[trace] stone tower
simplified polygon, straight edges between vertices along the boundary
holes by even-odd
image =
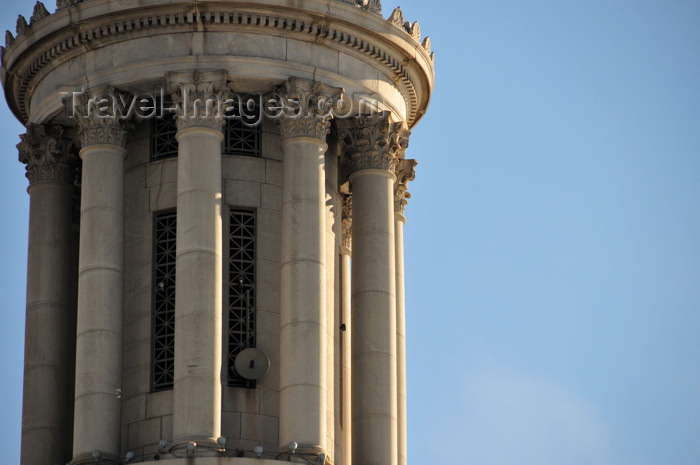
[[[58,0],[54,14],[38,1],[29,20],[21,16],[2,49],[2,82],[9,107],[26,128],[18,146],[20,161],[26,165],[30,206],[22,444],[22,465],[146,463],[268,465],[286,462],[357,465],[406,464],[405,362],[402,215],[416,162],[405,157],[409,132],[427,110],[435,76],[429,38],[422,40],[418,23],[405,22],[400,8],[384,20],[379,0]]]

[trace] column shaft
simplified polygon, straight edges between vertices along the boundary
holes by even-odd
[[[340,397],[336,387],[339,380],[340,370],[336,370],[340,360],[339,353],[338,325],[340,308],[339,293],[339,260],[337,239],[340,233],[340,210],[338,188],[337,143],[332,142],[326,154],[324,167],[325,187],[324,196],[326,247],[326,323],[327,343],[325,347],[326,359],[326,384],[325,388],[327,396],[327,448],[335,458],[339,457],[341,444],[336,434],[336,429],[339,425],[336,408],[340,408],[339,403]]]
[[[319,138],[303,137],[283,138],[284,165],[283,172],[281,279],[281,305],[280,442],[284,449],[290,441],[325,449],[327,432],[326,353],[327,336],[326,329],[326,230],[324,155],[327,145]]]
[[[283,100],[289,100],[292,104],[282,106],[297,111],[283,112],[280,119],[283,155],[281,277],[280,324],[280,404],[279,441],[283,450],[292,440],[300,444],[300,453],[313,456],[322,450],[332,460],[333,450],[329,450],[328,440],[333,440],[333,405],[328,389],[332,379],[332,369],[329,365],[329,344],[333,343],[328,334],[329,313],[327,264],[326,193],[325,153],[328,147],[326,141],[332,116],[325,105],[341,94],[343,89],[333,88],[320,83],[291,77],[277,91]]]
[[[351,337],[352,333],[351,310],[351,296],[352,292],[351,283],[352,206],[352,198],[349,194],[342,196],[341,231],[340,278],[341,310],[340,321],[344,329],[340,334],[341,340],[341,358],[342,362],[340,367],[341,373],[341,409],[343,433],[343,464],[352,465],[352,412],[351,381],[352,377],[351,364]]]
[[[406,465],[407,461],[406,374],[406,320],[405,299],[404,252],[403,231],[406,220],[403,213],[408,200],[411,196],[408,190],[408,183],[415,178],[415,168],[417,163],[414,159],[400,159],[395,169],[396,177],[394,196],[395,220],[396,268],[396,301],[397,323],[397,373],[398,421],[398,455],[399,465]]]
[[[343,425],[343,464],[348,465],[352,465],[352,446],[351,373],[351,279],[351,256],[349,248],[343,247],[341,258],[341,293],[342,297],[341,306],[341,321],[345,326],[345,331],[341,332],[341,338],[343,338],[342,349],[342,357],[343,363],[341,367],[343,381],[341,386],[343,402],[341,406],[342,410]]]
[[[397,374],[397,396],[398,406],[397,411],[398,433],[398,465],[406,465],[407,461],[406,391],[406,334],[405,301],[404,256],[403,229],[406,219],[399,213],[395,213],[395,247],[396,269],[396,312]]]
[[[191,126],[178,131],[177,139],[179,143],[178,162],[175,338],[174,396],[173,440],[177,443],[190,441],[215,440],[221,433],[222,265],[221,143],[223,138],[221,131],[210,127]]]
[[[353,248],[352,279],[352,335],[353,459],[356,463],[397,465],[397,416],[396,325],[394,207],[394,177],[390,170],[366,169],[351,174],[353,202],[352,232]]]
[[[121,146],[102,144],[84,146],[79,155],[83,158],[82,178],[77,327],[76,348],[76,369],[74,435],[74,458],[90,457],[93,450],[99,449],[105,457],[118,457],[120,452],[121,420],[121,394],[124,242],[124,159],[126,152]]]
[[[71,337],[74,318],[71,306],[71,254],[72,186],[65,182],[55,181],[42,181],[31,185],[28,190],[30,197],[28,251],[24,378],[21,461],[22,465],[65,463],[71,458],[72,422],[72,364]]]

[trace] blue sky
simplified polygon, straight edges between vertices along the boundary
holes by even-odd
[[[409,352],[409,456],[411,464],[461,463],[479,465],[695,465],[700,464],[700,98],[700,3],[696,1],[521,1],[401,1],[406,20],[419,20],[424,35],[430,35],[436,55],[436,85],[429,113],[414,130],[408,155],[419,160],[405,229]],[[6,401],[0,425],[6,463],[18,463],[27,210],[26,181],[14,147],[22,130],[2,102],[0,112],[0,164],[2,265],[0,279],[2,305],[0,398]],[[14,29],[15,14],[31,15],[32,2],[0,0],[2,29]],[[385,17],[395,5],[384,0]]]

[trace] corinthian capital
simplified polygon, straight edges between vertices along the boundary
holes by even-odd
[[[81,94],[80,99],[76,107],[78,135],[82,148],[94,145],[112,145],[124,148],[126,144],[127,133],[126,128],[126,122],[118,106],[117,92],[112,87],[105,87],[92,94],[88,93]]]
[[[172,100],[177,106],[177,121],[178,129],[182,130],[191,127],[206,127],[220,131],[225,123],[224,114],[224,105],[227,88],[227,72],[223,70],[206,72],[195,71],[189,72],[167,73],[167,89],[171,96]]]
[[[20,135],[21,142],[17,146],[19,153],[19,161],[26,165],[26,176],[31,184],[43,181],[57,181],[72,184],[76,175],[75,169],[77,160],[69,153],[71,143],[63,137],[63,128],[59,126],[47,126],[30,123],[27,127],[27,132]]]
[[[410,132],[402,122],[394,123],[389,122],[389,112],[384,112],[375,116],[360,116],[337,121],[339,132],[339,139],[342,143],[344,156],[352,172],[368,169],[375,169],[393,171],[404,154],[407,147]]]
[[[406,206],[411,195],[408,189],[408,182],[415,180],[415,168],[417,164],[417,161],[413,159],[401,159],[395,170],[396,177],[395,186],[395,212],[403,215],[405,207]]]
[[[294,77],[290,77],[283,85],[275,89],[275,96],[280,99],[277,116],[279,119],[282,136],[284,139],[296,137],[309,137],[318,139],[325,142],[330,129],[330,122],[334,105],[341,100],[344,90],[321,83]]]

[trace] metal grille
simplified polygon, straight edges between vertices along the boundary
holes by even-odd
[[[255,381],[243,378],[235,369],[234,363],[236,357],[243,349],[255,347],[255,212],[248,210],[232,210],[230,214],[229,234],[228,277],[229,275],[228,326],[228,382],[229,386],[250,387],[255,387]]]
[[[261,129],[260,124],[253,126],[244,125],[245,116],[243,119],[236,118],[227,120],[223,130],[224,136],[223,155],[238,155],[253,156],[257,157],[261,156],[260,142],[261,136]]]
[[[154,214],[153,267],[153,283],[152,362],[152,391],[159,391],[173,389],[174,363],[175,295],[176,239],[176,211],[165,211]]]
[[[223,131],[222,155],[237,155],[261,157],[261,142],[262,134],[261,125],[259,121],[260,117],[256,110],[241,113],[240,110],[231,113],[232,118],[226,120]],[[161,106],[159,98],[156,102],[157,114],[152,121],[151,153],[150,162],[178,156],[178,143],[176,139],[177,130],[177,122],[172,112],[166,110],[174,106],[168,98]],[[162,115],[159,109],[165,108]],[[233,106],[238,109],[238,104]]]
[[[166,98],[162,105],[160,99],[156,100],[157,115],[152,120],[151,154],[150,161],[156,161],[168,158],[177,157],[178,153],[178,143],[176,139],[177,130],[177,123],[172,112],[165,111],[161,114],[160,109],[172,107],[172,102]]]

